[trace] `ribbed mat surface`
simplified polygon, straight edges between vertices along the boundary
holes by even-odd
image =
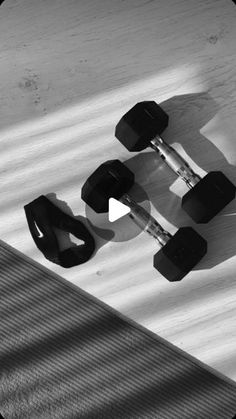
[[[0,410],[5,419],[74,419],[147,419],[151,418],[164,419],[231,419],[236,411],[236,384],[225,378],[142,327],[131,321],[72,284],[32,261],[2,242],[0,248],[0,337],[0,385],[1,395]],[[82,275],[83,269],[79,267],[77,275]]]

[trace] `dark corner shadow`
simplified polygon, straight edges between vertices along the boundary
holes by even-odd
[[[65,201],[58,199],[55,193],[49,193],[45,195],[45,196],[58,207],[64,212],[69,215],[83,223],[88,229],[95,240],[96,246],[95,251],[90,259],[94,257],[100,248],[104,246],[112,237],[110,231],[107,232],[107,240],[103,240],[98,236],[95,237],[94,230],[92,224],[86,217],[79,215],[75,216],[71,209]],[[69,233],[61,230],[56,229],[57,236],[61,250],[78,245],[78,244],[71,240]],[[81,244],[85,243],[81,239]]]
[[[150,200],[159,213],[167,220],[177,228],[186,225],[191,226],[203,236],[208,242],[208,253],[196,267],[195,270],[209,269],[236,255],[236,200],[232,201],[223,211],[207,224],[197,225],[190,218],[181,208],[181,199],[169,189],[178,177],[173,173],[154,151],[145,151],[137,154],[124,162],[136,175],[136,181],[140,183],[144,188],[148,195]],[[236,185],[236,167],[230,164],[218,148],[210,141],[200,133],[201,128],[207,124],[216,114],[220,109],[218,105],[208,92],[197,93],[175,96],[160,104],[169,115],[169,125],[162,135],[165,140],[170,144],[175,143],[179,143],[190,158],[200,167],[205,171],[220,170]],[[189,190],[186,185],[186,192]],[[160,199],[164,194],[164,198]]]
[[[1,7],[2,3],[6,0],[0,0],[0,5]],[[0,415],[0,417],[1,417],[1,416]]]

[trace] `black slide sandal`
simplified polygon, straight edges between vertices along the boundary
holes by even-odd
[[[95,249],[95,242],[93,237],[85,225],[80,221],[65,213],[51,202],[46,196],[42,195],[30,203],[24,206],[24,208],[30,231],[36,245],[48,260],[65,268],[76,266],[87,262],[91,257]],[[59,229],[72,234],[79,239],[84,241],[84,244],[76,246],[71,246],[70,248],[60,251],[59,243],[53,226]]]

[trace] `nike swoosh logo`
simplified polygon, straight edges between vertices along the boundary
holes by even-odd
[[[36,228],[39,234],[38,237],[41,238],[43,237],[43,234],[37,225],[35,221],[34,223]]]

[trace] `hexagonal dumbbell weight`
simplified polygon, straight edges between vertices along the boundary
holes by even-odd
[[[129,217],[154,238],[155,238],[162,247],[154,256],[153,263],[154,267],[167,279],[172,282],[181,280],[201,259],[206,254],[207,248],[207,242],[195,230],[190,227],[184,227],[179,229],[173,236],[162,228],[163,227],[127,194],[133,185],[135,180],[134,175],[125,165],[118,160],[110,160],[99,166],[87,180],[83,186],[81,192],[81,197],[92,209],[98,213],[108,212],[109,199],[111,197],[121,201],[130,208]]]
[[[140,151],[149,146],[153,148],[176,174],[186,183],[190,190],[182,197],[182,207],[193,220],[198,223],[207,223],[231,201],[235,198],[236,187],[221,171],[212,171],[202,178],[194,172],[186,161],[170,146],[160,137],[162,133],[168,125],[168,121],[169,117],[163,109],[153,101],[144,101],[137,104],[126,113],[121,119],[116,126],[115,135],[120,142],[130,151]]]

